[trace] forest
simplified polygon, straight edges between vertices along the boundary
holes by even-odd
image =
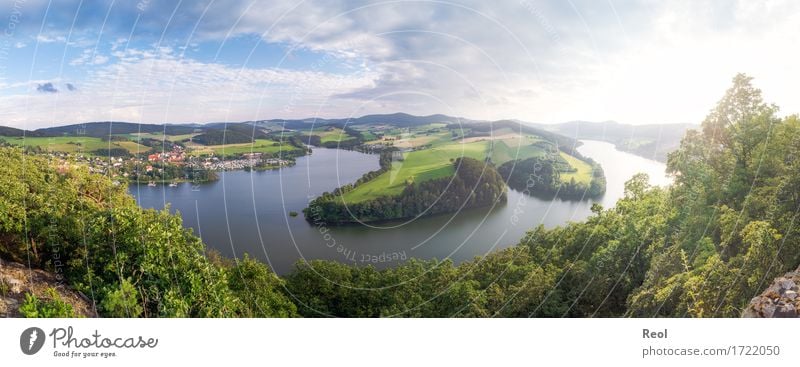
[[[59,167],[45,157],[25,155],[19,148],[0,148],[0,258],[63,273],[68,285],[93,298],[102,317],[495,317],[738,317],[749,300],[762,291],[775,276],[796,268],[800,262],[800,244],[796,222],[800,201],[800,122],[797,115],[779,117],[777,106],[765,102],[747,75],[736,75],[731,86],[697,129],[688,131],[678,149],[669,154],[667,166],[675,184],[665,188],[648,186],[646,177],[639,174],[626,183],[625,196],[609,209],[595,205],[588,220],[551,229],[533,228],[519,244],[456,266],[449,261],[411,260],[390,269],[355,267],[329,261],[300,262],[292,273],[280,278],[266,265],[250,257],[228,259],[206,249],[198,237],[181,225],[181,216],[139,208],[123,188],[81,166]],[[35,312],[56,300],[25,303],[26,315],[69,316],[67,312]],[[462,160],[467,172],[487,169],[485,162]],[[423,191],[410,190],[408,196],[427,195],[441,183],[433,183]],[[473,199],[482,203],[498,199],[498,190]],[[466,188],[476,181],[474,175],[458,175]],[[495,173],[485,185],[503,184],[501,176]]]
[[[589,184],[578,182],[573,178],[565,183],[561,178],[561,171],[556,163],[548,157],[533,157],[526,159],[506,162],[497,169],[500,175],[511,188],[529,195],[548,199],[556,197],[568,200],[583,200],[602,196],[606,190],[606,182],[604,173],[601,166],[590,159],[583,158],[592,165],[591,180]]]
[[[304,211],[306,219],[314,223],[336,224],[396,219],[453,212],[468,208],[492,205],[506,202],[505,183],[491,164],[465,157],[456,159],[452,163],[455,172],[454,176],[434,179],[417,183],[408,183],[399,196],[382,196],[369,200],[352,203],[342,200],[342,194],[356,186],[349,185],[339,189],[332,193],[325,193],[312,201]],[[382,152],[381,166],[391,165],[391,161],[387,162],[385,156],[392,151]],[[365,181],[383,171],[379,170],[365,175],[360,181]]]

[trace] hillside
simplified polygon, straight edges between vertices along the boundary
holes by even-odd
[[[53,137],[62,136],[83,136],[103,138],[107,138],[112,135],[143,133],[164,133],[168,135],[173,135],[188,134],[194,132],[197,127],[189,125],[159,124],[144,124],[125,122],[106,121],[104,122],[90,122],[79,124],[75,124],[37,129],[35,132],[41,136],[49,136]]]
[[[697,128],[696,124],[651,124],[639,125],[623,124],[612,121],[600,122],[573,121],[550,125],[538,125],[540,128],[555,132],[576,139],[600,140],[612,143],[620,150],[629,152],[650,159],[666,162],[667,154],[679,147],[681,139],[689,128]]]
[[[23,136],[34,137],[42,136],[41,132],[29,131],[10,127],[0,126],[0,136],[15,137],[19,137]]]
[[[96,317],[93,304],[90,298],[82,293],[76,291],[65,285],[62,278],[51,272],[47,272],[39,269],[31,269],[21,264],[13,262],[5,262],[0,259],[0,318],[7,317],[33,316],[34,311],[56,312],[47,316],[52,317]],[[36,316],[46,316],[37,312]],[[31,302],[30,299],[35,299],[39,302]]]

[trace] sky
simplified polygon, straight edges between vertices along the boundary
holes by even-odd
[[[743,1],[725,0],[625,1],[613,0],[396,1],[209,0],[53,0],[0,0],[0,125],[30,129],[91,121],[124,121],[144,123],[194,123],[318,117],[341,118],[376,113],[446,114],[476,119],[514,119],[542,123],[582,120],[641,124],[664,123],[700,123],[724,92],[737,72],[749,73],[768,101],[780,105],[783,116],[800,112],[800,99],[792,89],[800,79],[800,2],[792,0]]]

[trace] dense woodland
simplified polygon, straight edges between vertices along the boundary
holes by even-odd
[[[100,313],[105,316],[149,317],[312,316],[376,316],[555,317],[622,316],[737,317],[747,302],[774,277],[800,264],[800,243],[795,223],[800,203],[800,122],[797,115],[779,118],[777,106],[764,103],[748,77],[740,74],[697,131],[690,131],[668,159],[668,169],[676,181],[670,188],[652,188],[641,174],[627,182],[625,195],[613,209],[593,208],[594,214],[584,222],[567,224],[554,229],[534,228],[518,245],[457,266],[447,262],[411,260],[391,269],[379,271],[371,267],[354,267],[326,260],[300,264],[287,277],[278,277],[263,264],[249,257],[235,261],[207,253],[199,238],[181,226],[181,218],[168,212],[140,209],[122,187],[79,167],[58,167],[43,157],[29,156],[14,148],[0,148],[0,256],[63,274],[69,284],[95,300]],[[27,315],[54,315],[28,310]]]
[[[462,209],[491,205],[506,202],[505,183],[491,164],[466,157],[455,159],[452,164],[456,175],[415,183],[409,182],[399,196],[384,196],[361,202],[352,203],[342,200],[342,194],[356,186],[349,185],[331,193],[325,193],[310,203],[304,211],[306,219],[314,223],[340,224],[345,223],[375,221],[431,215],[458,211]],[[387,152],[383,152],[381,160],[382,168],[392,164],[385,161]],[[374,173],[367,173],[359,182],[368,180]]]
[[[569,200],[583,200],[602,196],[606,190],[606,180],[601,166],[590,159],[583,158],[592,165],[592,178],[589,184],[574,181],[574,178],[567,182],[561,180],[561,171],[558,164],[552,159],[545,157],[533,157],[522,160],[509,161],[498,167],[498,171],[502,177],[511,188],[533,196],[548,198],[558,197]]]

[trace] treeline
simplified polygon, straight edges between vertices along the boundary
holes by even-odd
[[[454,176],[408,184],[399,196],[382,196],[374,199],[353,203],[343,202],[342,195],[354,187],[350,186],[344,187],[332,193],[325,193],[311,202],[304,212],[306,219],[312,223],[338,224],[386,220],[438,214],[449,212],[456,212],[462,209],[489,205],[506,201],[505,183],[491,164],[465,157],[456,159],[452,162],[455,172]]]
[[[498,168],[498,172],[510,187],[516,190],[532,196],[547,198],[557,197],[568,200],[583,200],[602,196],[606,190],[606,180],[601,166],[590,159],[584,158],[592,167],[592,177],[590,183],[578,182],[572,177],[569,182],[562,182],[560,165],[556,164],[553,159],[545,157],[533,157],[526,159],[506,162]]]

